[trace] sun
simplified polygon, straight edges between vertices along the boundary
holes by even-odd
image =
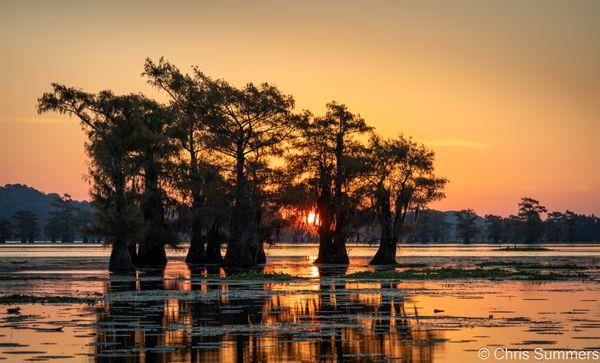
[[[316,212],[312,212],[312,211],[308,213],[307,218],[307,223],[313,225],[317,224],[318,222],[318,216]]]

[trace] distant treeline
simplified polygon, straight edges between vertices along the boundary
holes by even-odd
[[[0,219],[0,243],[4,243],[8,240],[17,240],[23,243],[31,243],[42,240],[47,241],[69,243],[78,240],[84,242],[99,242],[99,237],[91,235],[94,224],[90,208],[86,203],[74,201],[68,193],[62,196],[55,194],[47,195],[36,190],[23,185],[8,185],[2,188],[0,199],[0,205],[12,205],[16,211],[12,216],[7,216],[6,211]],[[10,199],[8,195],[23,194],[23,192],[32,198],[26,201]],[[25,209],[28,205],[32,209]]]
[[[600,242],[600,219],[594,215],[578,214],[568,210],[564,212],[549,211],[537,201],[531,198],[522,198],[517,214],[506,217],[491,214],[480,216],[470,209],[458,211],[440,211],[432,209],[426,209],[420,212],[419,221],[413,228],[406,228],[403,240],[410,243],[451,242],[456,241],[465,242],[522,243],[557,242],[561,243],[584,242]],[[4,214],[0,215],[0,244],[13,239],[27,244],[35,241],[101,243],[101,238],[93,233],[95,229],[93,216],[88,202],[73,201],[69,195],[46,194],[25,185],[15,184],[0,187],[0,206]],[[309,221],[304,220],[299,223],[284,225],[278,232],[277,241],[288,242],[318,242],[318,235]],[[380,242],[377,223],[357,226],[349,237],[349,241],[364,242]],[[189,241],[190,236],[184,233],[179,236],[182,241]],[[11,216],[5,212],[16,210]],[[415,218],[411,213],[409,219]]]
[[[600,242],[600,218],[594,215],[588,215],[578,214],[568,210],[564,212],[549,211],[536,200],[525,197],[518,205],[518,213],[507,217],[492,215],[478,216],[471,208],[454,212],[454,224],[448,221],[448,212],[441,212],[433,210],[423,211],[413,233],[408,236],[408,242],[443,242],[457,240],[467,243],[473,242],[518,243],[563,242],[567,243],[578,242]]]

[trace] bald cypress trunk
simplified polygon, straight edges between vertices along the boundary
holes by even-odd
[[[134,265],[130,254],[128,242],[122,237],[125,231],[126,226],[125,207],[126,203],[125,194],[125,178],[122,169],[122,158],[118,157],[113,157],[113,164],[116,170],[113,176],[113,182],[115,187],[113,196],[115,208],[114,213],[114,222],[111,233],[116,235],[115,239],[112,243],[112,249],[109,261],[109,271],[115,273],[130,273],[135,271]]]
[[[221,247],[223,240],[223,236],[220,230],[220,224],[218,221],[214,221],[211,226],[208,232],[207,238],[206,249],[206,259],[208,263],[212,263],[217,264],[223,262],[223,258],[221,254]]]
[[[192,196],[191,219],[191,235],[190,246],[186,257],[185,262],[195,264],[207,263],[207,259],[204,239],[202,235],[202,222],[200,219],[200,210],[203,200],[203,199],[198,191],[193,191]]]
[[[158,171],[152,166],[146,168],[145,183],[145,190],[142,203],[143,216],[148,226],[148,230],[138,249],[138,264],[141,266],[156,266],[161,267],[166,265],[167,261],[165,247],[166,229],[162,196],[158,183]]]
[[[253,207],[248,195],[248,186],[247,179],[244,168],[245,161],[244,146],[244,142],[239,142],[237,148],[235,205],[231,222],[231,234],[223,264],[230,267],[252,267],[257,265],[257,258],[259,246],[253,226]]]
[[[138,258],[137,245],[135,241],[132,241],[128,243],[128,251],[133,265],[136,266],[138,263]]]
[[[390,192],[382,185],[378,185],[376,192],[376,206],[380,228],[381,235],[379,248],[370,263],[372,265],[396,264],[396,258],[397,240],[393,234],[392,215],[390,207]]]
[[[321,192],[317,201],[317,210],[320,220],[317,233],[319,237],[319,250],[317,259],[313,262],[318,263],[332,263],[333,243],[333,236],[331,228],[333,222],[332,217],[331,192],[330,192],[328,179],[326,175],[322,172],[321,181]]]
[[[128,248],[127,249],[127,244],[122,241],[118,241],[113,244],[111,253],[109,261],[109,271],[115,273],[130,273],[135,271]]]
[[[349,262],[346,245],[348,224],[348,212],[344,202],[340,201],[336,208],[336,221],[333,242],[333,246],[330,257],[331,263],[342,264],[348,264]]]
[[[329,179],[326,177],[322,179],[322,184],[321,207],[327,214],[327,224],[323,223],[323,231],[319,230],[320,242],[319,256],[315,262],[320,263],[345,264],[349,264],[349,258],[347,252],[346,243],[348,232],[349,213],[346,196],[342,189],[346,177],[343,158],[344,158],[344,144],[343,133],[339,131],[336,141],[336,149],[335,154],[336,160],[336,164],[333,196],[330,195]],[[330,216],[332,211],[335,219],[335,228],[331,232],[331,226],[333,223]],[[326,171],[323,175],[328,175]]]
[[[223,258],[221,254],[222,235],[220,232],[220,225],[218,221],[213,221],[205,237],[201,235],[196,237],[200,241],[193,244],[191,244],[185,262],[193,264],[219,264],[223,262]]]

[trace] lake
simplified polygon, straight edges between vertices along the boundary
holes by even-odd
[[[168,249],[169,263],[164,271],[144,270],[133,276],[110,276],[106,270],[110,248],[94,245],[9,245],[0,245],[0,294],[4,296],[24,295],[47,299],[16,302],[7,301],[0,305],[0,359],[10,362],[31,361],[165,362],[298,361],[351,361],[478,362],[481,348],[502,356],[502,361],[522,361],[526,352],[534,362],[534,352],[596,351],[600,350],[600,246],[588,244],[566,245],[544,245],[545,251],[500,251],[498,245],[403,245],[399,247],[398,266],[390,270],[375,270],[367,264],[377,247],[349,244],[350,264],[347,268],[312,264],[317,252],[316,244],[279,244],[266,249],[268,262],[255,278],[243,277],[216,267],[191,267],[184,263],[185,249]],[[411,273],[429,269],[460,270],[485,270],[489,273],[482,278],[438,275],[419,276]],[[19,313],[6,311],[20,307]]]

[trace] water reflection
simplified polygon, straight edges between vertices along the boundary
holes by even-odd
[[[324,266],[319,267],[320,278],[295,286],[286,283],[238,282],[204,277],[226,274],[217,267],[188,268],[182,264],[157,274],[145,273],[131,279],[111,278],[106,285],[106,295],[117,294],[130,297],[107,302],[97,311],[96,345],[95,356],[98,362],[135,362],[296,361],[354,361],[396,359],[425,362],[432,361],[434,351],[444,346],[441,332],[426,329],[419,324],[417,308],[410,305],[392,284],[352,284],[330,277],[345,272]],[[193,293],[195,298],[160,298],[160,293],[168,290]]]

